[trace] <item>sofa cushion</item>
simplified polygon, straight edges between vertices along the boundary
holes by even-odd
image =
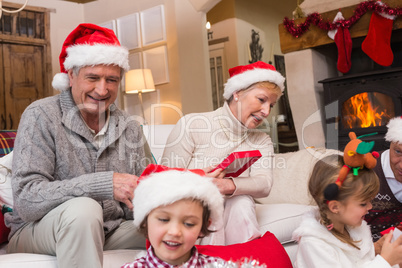
[[[256,207],[257,220],[259,224],[261,233],[264,233],[268,231],[274,234],[278,240],[282,243],[287,243],[292,241],[292,234],[294,230],[298,227],[302,219],[303,214],[307,211],[313,210],[314,206],[311,206],[299,204],[257,204]]]
[[[169,135],[171,131],[174,127],[176,125],[172,124],[167,124],[163,125],[144,125],[142,126],[144,135],[147,141],[152,153],[154,159],[156,163],[161,163],[161,160],[166,143]]]
[[[233,261],[233,262],[245,260],[245,259],[258,261],[261,264],[266,264],[267,267],[272,267],[291,268],[292,266],[290,259],[285,250],[278,240],[275,235],[267,231],[262,237],[248,242],[224,246],[212,245],[197,245],[197,248],[200,253],[210,256],[219,257],[227,261]]]
[[[280,204],[285,203],[311,205],[314,205],[314,201],[308,192],[308,181],[312,170],[316,162],[323,157],[334,154],[343,154],[338,150],[319,148],[320,149],[311,148],[293,152],[275,155],[273,167],[273,185],[270,193],[268,197],[256,199],[257,202],[265,204]]]
[[[14,143],[16,135],[16,131],[0,130],[0,158],[9,153],[13,150],[14,146]]]
[[[16,253],[14,254],[10,254],[0,255],[0,267],[5,268],[19,268],[23,267],[38,268],[58,268],[56,257],[48,255],[40,254]],[[134,261],[134,260],[143,256],[146,254],[146,250],[109,250],[103,252],[103,268],[113,268],[120,267],[126,263]]]

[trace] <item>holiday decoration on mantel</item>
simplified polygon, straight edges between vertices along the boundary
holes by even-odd
[[[390,47],[390,40],[393,22],[396,18],[402,15],[402,8],[392,8],[388,6],[380,1],[372,1],[361,2],[354,11],[354,15],[346,20],[339,11],[333,22],[323,19],[319,13],[315,13],[309,14],[304,22],[295,27],[294,20],[284,17],[284,26],[291,35],[297,38],[304,34],[309,28],[312,23],[322,30],[329,31],[328,35],[335,41],[338,49],[338,64],[337,66],[339,71],[345,73],[349,71],[351,66],[350,64],[351,48],[352,46],[350,37],[349,28],[355,24],[362,16],[370,10],[373,12],[371,17],[368,34],[362,44],[362,50],[374,61],[378,64],[384,66],[390,66],[393,61],[393,54]]]
[[[328,32],[328,36],[333,39],[337,46],[338,52],[338,56],[337,67],[340,72],[346,73],[350,70],[351,66],[352,40],[350,34],[349,29],[340,25],[337,29],[331,30]],[[341,12],[338,12],[335,18],[334,17],[334,22],[345,20]]]
[[[362,50],[373,60],[380,65],[385,66],[390,66],[393,61],[393,54],[390,46],[390,42],[392,31],[392,27],[396,16],[383,12],[373,12],[370,21],[368,34],[362,44]],[[380,0],[377,5],[384,5]]]

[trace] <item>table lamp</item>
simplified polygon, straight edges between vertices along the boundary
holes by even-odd
[[[140,102],[142,114],[144,120],[144,124],[148,124],[147,123],[144,112],[142,97],[142,93],[150,92],[155,91],[155,88],[151,70],[149,69],[134,69],[128,71],[125,75],[125,90],[126,94],[138,94]]]

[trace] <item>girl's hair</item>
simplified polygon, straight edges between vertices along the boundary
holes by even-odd
[[[321,223],[325,226],[332,224],[332,223],[326,214],[330,212],[326,201],[324,197],[324,189],[330,184],[335,182],[341,168],[344,164],[342,155],[330,155],[318,161],[315,165],[309,180],[309,191],[317,204],[320,212]],[[360,169],[357,176],[354,176],[350,171],[339,190],[336,200],[342,203],[346,203],[348,198],[353,197],[363,201],[371,199],[375,197],[379,190],[379,181],[377,176],[373,170],[364,169]],[[341,241],[359,249],[356,244],[360,241],[354,241],[347,235],[341,233],[334,229],[330,230],[330,232]]]
[[[257,86],[266,88],[278,95],[278,100],[283,94],[280,88],[276,84],[266,81],[262,81],[264,82],[258,82],[251,85],[248,88],[239,90],[236,92],[248,91],[253,89]],[[227,101],[228,105],[229,104],[233,101],[233,94]]]
[[[197,199],[192,199],[192,201],[199,202],[203,207],[202,222],[202,226],[200,232],[202,235],[200,238],[204,237],[215,231],[211,230],[208,229],[210,221],[211,213],[210,208],[209,210],[208,205],[204,204],[203,203],[203,202]],[[138,229],[139,232],[143,234],[147,239],[148,237],[148,226],[147,224],[148,214],[141,223]]]

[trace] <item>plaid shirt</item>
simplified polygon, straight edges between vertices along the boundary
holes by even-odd
[[[219,258],[215,257],[208,256],[201,254],[199,254],[197,249],[193,246],[191,258],[185,263],[179,266],[171,265],[163,261],[156,257],[152,249],[152,245],[148,249],[146,256],[136,259],[134,262],[125,264],[120,268],[142,268],[146,267],[151,268],[165,268],[182,267],[193,268],[204,267],[204,265],[220,260]]]

